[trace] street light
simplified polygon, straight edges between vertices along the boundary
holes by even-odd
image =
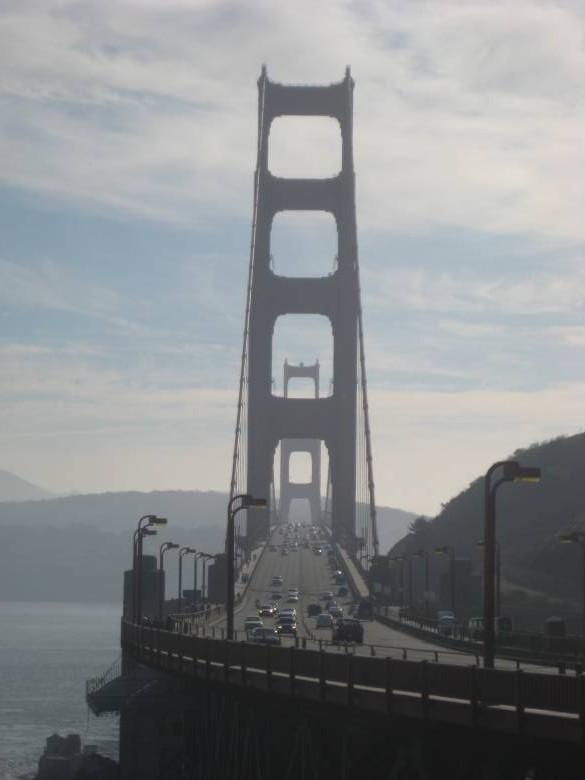
[[[243,509],[263,509],[267,507],[267,500],[264,498],[257,498],[249,494],[239,494],[231,498],[228,504],[227,519],[226,546],[226,567],[227,571],[226,584],[227,640],[233,639],[234,605],[234,520],[236,513]],[[233,504],[239,499],[241,504],[234,509]]]
[[[484,626],[484,667],[493,669],[495,652],[495,625],[494,580],[496,540],[495,535],[495,499],[497,490],[502,483],[515,481],[536,482],[540,481],[541,471],[540,467],[532,467],[522,466],[516,461],[499,461],[491,465],[485,474],[484,483],[484,612],[483,618]],[[491,486],[491,480],[492,474],[501,466],[503,475]]]
[[[181,614],[182,604],[182,561],[184,556],[188,554],[194,554],[197,552],[196,549],[186,546],[180,548],[179,553],[179,559],[178,582],[178,613]]]
[[[455,594],[456,590],[455,585],[455,550],[453,546],[445,545],[435,549],[435,554],[439,555],[446,554],[450,554],[450,582],[451,604],[451,610],[455,617]]]
[[[422,549],[412,554],[412,557],[425,559],[425,618],[426,616],[428,619],[429,607],[429,553]]]
[[[495,541],[496,557],[496,587],[495,610],[496,616],[501,616],[501,546],[498,540]],[[476,546],[480,548],[485,548],[485,543],[483,539],[478,541]]]
[[[585,533],[581,531],[575,531],[568,533],[560,534],[558,538],[561,543],[566,544],[580,544],[582,549],[583,557],[583,575],[582,588],[583,592],[582,599],[582,614],[583,632],[585,635]]]
[[[197,595],[198,573],[198,559],[205,559],[209,554],[201,551],[197,553],[194,557],[194,595],[195,601],[197,598],[196,593]],[[203,598],[203,593],[201,590],[201,598]]]
[[[164,580],[163,557],[165,552],[170,549],[179,548],[179,544],[171,542],[164,542],[160,545],[159,552],[159,619],[161,624],[164,616],[165,586]]]
[[[139,621],[141,617],[142,564],[142,539],[144,535],[154,535],[156,531],[145,533],[146,529],[150,526],[157,525],[164,525],[168,522],[166,518],[162,518],[152,514],[146,514],[141,517],[138,522],[138,526],[133,535],[132,583],[132,600],[133,604],[132,613],[134,622]]]
[[[404,562],[404,556],[394,556],[388,558],[389,562],[393,562],[400,563],[399,591],[400,597],[400,603],[399,605],[402,609],[404,601],[404,597],[403,593],[404,589],[403,566]]]
[[[208,560],[215,560],[217,556],[210,554],[204,554],[203,559],[202,585],[202,600],[205,601],[206,593],[206,564]]]
[[[153,536],[157,534],[157,530],[149,527],[143,527],[138,530],[136,544],[137,550],[136,561],[137,559],[136,583],[135,600],[136,622],[140,621],[142,617],[142,597],[143,575],[143,569],[142,565],[143,557],[143,540],[145,536]]]

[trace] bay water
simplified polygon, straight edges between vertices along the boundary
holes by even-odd
[[[0,780],[34,777],[47,737],[54,733],[65,736],[69,733],[79,733],[83,744],[96,745],[98,752],[114,759],[118,758],[118,717],[114,715],[93,716],[85,703],[85,680],[105,671],[120,655],[120,626],[121,606],[116,604],[71,604],[48,602],[0,602]]]

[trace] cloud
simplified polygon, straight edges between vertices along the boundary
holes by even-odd
[[[370,282],[366,300],[367,305],[385,310],[389,305],[395,310],[420,310],[438,312],[487,314],[491,315],[564,313],[582,311],[585,304],[585,276],[581,270],[568,264],[562,264],[558,271],[527,271],[522,268],[509,268],[506,273],[492,273],[487,269],[488,278],[481,278],[477,272],[473,275],[452,270],[445,271],[403,267],[371,270],[367,270],[366,277]]]
[[[440,505],[467,487],[468,483],[485,473],[491,463],[511,455],[518,448],[559,436],[583,432],[582,413],[585,382],[560,384],[540,391],[511,392],[507,391],[432,392],[427,390],[387,391],[373,388],[370,393],[370,417],[373,433],[374,467],[378,500],[384,504],[403,507],[413,511],[435,514],[440,510]]]
[[[21,307],[29,309],[63,312],[104,321],[125,332],[138,330],[137,324],[120,315],[123,308],[119,293],[71,271],[64,265],[48,260],[42,261],[37,267],[28,267],[0,258],[0,299],[6,307]]]
[[[256,77],[263,59],[276,80],[326,83],[341,78],[346,63],[352,64],[357,82],[355,131],[360,226],[382,231],[451,225],[497,233],[519,232],[572,241],[584,238],[580,207],[584,196],[582,139],[585,121],[581,75],[585,64],[582,42],[583,18],[574,8],[519,1],[513,7],[487,2],[435,4],[300,2],[291,7],[273,3],[193,2],[146,3],[110,2],[45,2],[11,5],[2,13],[4,118],[0,125],[0,152],[7,162],[2,175],[7,183],[95,208],[119,209],[170,222],[214,221],[249,215],[251,175],[255,154]],[[303,143],[304,159],[318,161],[322,152]],[[298,133],[291,127],[287,144],[298,146]]]

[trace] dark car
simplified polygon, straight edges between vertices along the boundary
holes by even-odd
[[[322,610],[321,606],[317,603],[313,603],[308,605],[307,612],[308,617],[314,617],[320,614],[321,614]]]
[[[280,645],[281,641],[279,633],[274,628],[258,627],[249,634],[249,641],[257,643],[272,645]]]
[[[348,595],[348,588],[344,586],[343,586],[338,589],[338,596],[341,597],[347,597]]]
[[[354,613],[356,617],[360,620],[372,620],[374,617],[374,607],[372,603],[366,601],[362,601],[358,603]]]
[[[333,629],[332,636],[332,640],[335,642],[353,642],[361,644],[363,643],[364,635],[364,629],[359,620],[352,618],[340,618],[337,622]]]
[[[286,634],[296,636],[297,632],[297,624],[295,618],[291,616],[278,616],[275,626],[277,631],[280,636]]]

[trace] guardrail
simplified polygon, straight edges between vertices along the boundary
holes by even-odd
[[[585,667],[585,638],[572,636],[554,636],[525,632],[507,632],[496,635],[497,656],[514,661],[555,666],[562,672],[568,667],[573,667],[577,673],[582,673]],[[379,621],[423,639],[432,638],[433,642],[460,649],[465,652],[483,653],[483,644],[481,640],[475,640],[464,632],[457,632],[456,637],[439,631],[438,621],[420,616],[399,615],[391,613],[388,607],[377,606],[376,617]]]
[[[86,680],[86,697],[90,695],[121,675],[121,657],[119,657],[105,672],[101,674]]]
[[[336,654],[316,649],[262,645],[175,633],[122,621],[122,647],[140,662],[165,670],[235,685],[259,687],[263,690],[334,703],[376,712],[398,714],[482,728],[581,743],[585,734],[585,678],[518,671],[507,671],[421,661],[363,656],[348,652]]]

